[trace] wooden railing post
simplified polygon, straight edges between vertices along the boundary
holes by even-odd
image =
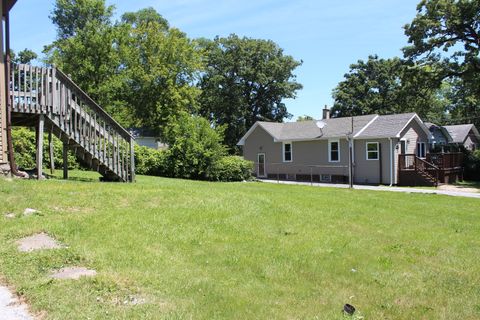
[[[38,121],[36,133],[37,133],[36,141],[37,145],[36,163],[37,167],[37,178],[38,180],[42,179],[43,173],[43,149],[44,127],[44,116],[45,115],[41,114]]]
[[[53,125],[50,130],[48,135],[49,153],[50,169],[50,173],[53,175],[55,169],[54,160],[54,149],[52,137],[53,129]]]
[[[64,142],[63,145],[63,179],[68,179],[68,142]]]
[[[134,145],[134,141],[133,137],[130,137],[129,143],[130,149],[130,182],[135,182],[135,164]]]

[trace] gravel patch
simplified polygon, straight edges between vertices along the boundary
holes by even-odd
[[[29,252],[37,250],[54,249],[63,248],[64,246],[51,237],[45,233],[41,233],[26,237],[17,241],[18,250],[22,252]]]

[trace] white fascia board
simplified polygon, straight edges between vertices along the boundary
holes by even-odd
[[[254,124],[245,134],[239,141],[237,144],[237,146],[243,146],[245,143],[245,141],[252,132],[259,126],[274,139],[274,141],[275,143],[277,139],[267,130],[262,126],[260,122],[256,121]]]
[[[395,137],[398,138],[400,138],[400,136],[403,130],[408,127],[408,126],[411,122],[411,121],[415,120],[426,134],[429,140],[432,134],[428,129],[423,122],[416,113],[407,121],[407,122],[403,128],[397,133]]]

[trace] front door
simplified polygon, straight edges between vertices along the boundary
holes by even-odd
[[[259,153],[257,156],[258,161],[257,164],[258,166],[257,171],[258,177],[266,177],[265,159],[265,154],[263,153]]]

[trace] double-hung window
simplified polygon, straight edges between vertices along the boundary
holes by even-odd
[[[366,145],[366,159],[369,160],[379,160],[379,143],[377,142],[367,142]]]
[[[417,152],[417,157],[421,158],[425,158],[426,156],[426,143],[424,142],[417,142],[417,147],[416,154]]]
[[[339,140],[329,140],[328,145],[329,158],[329,162],[339,162],[340,160],[340,144]]]
[[[293,159],[292,147],[292,143],[290,142],[284,142],[283,145],[283,162],[291,162]]]

